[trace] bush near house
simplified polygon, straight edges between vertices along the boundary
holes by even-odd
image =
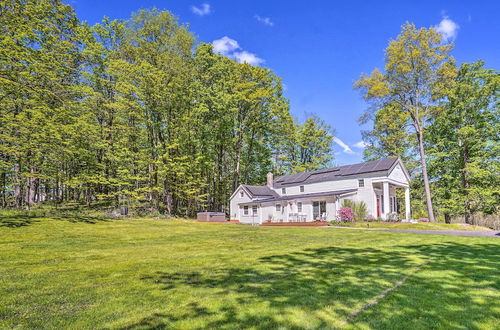
[[[356,221],[360,221],[365,219],[368,213],[366,203],[362,201],[360,202],[353,201],[351,200],[347,199],[343,201],[342,207],[347,207],[352,209],[354,214],[354,218]]]
[[[353,221],[354,219],[354,213],[352,208],[348,207],[341,207],[339,211],[339,217],[341,221]]]

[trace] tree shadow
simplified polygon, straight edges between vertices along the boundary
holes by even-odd
[[[103,217],[96,216],[74,215],[66,215],[62,216],[58,215],[56,216],[51,216],[52,219],[60,221],[65,221],[73,223],[80,223],[95,224],[101,222],[107,222],[111,221],[111,219]]]
[[[466,245],[457,243],[442,244],[399,246],[394,247],[389,250],[362,248],[329,248],[307,249],[293,253],[267,256],[258,259],[258,263],[250,267],[234,267],[210,269],[196,272],[174,272],[160,271],[142,276],[141,280],[153,283],[173,296],[180,292],[206,292],[212,302],[193,300],[177,310],[154,314],[126,328],[160,328],[177,327],[184,322],[193,322],[190,328],[299,328],[310,327],[329,328],[364,323],[371,327],[394,327],[395,322],[408,322],[404,315],[413,315],[425,327],[445,326],[464,321],[461,313],[473,313],[477,316],[466,323],[465,328],[474,328],[475,322],[494,313],[495,306],[489,301],[480,302],[472,291],[476,290],[499,289],[500,252],[497,244]],[[362,311],[363,306],[415,270],[419,270],[407,282],[384,299],[388,304]],[[425,263],[424,270],[432,276],[422,279],[419,268]],[[429,299],[440,304],[429,309]],[[467,280],[477,275],[472,287]],[[297,317],[293,314],[304,313],[305,317]],[[457,291],[461,293],[460,299],[456,300]],[[448,279],[451,273],[454,279]]]
[[[30,225],[39,221],[40,220],[35,220],[34,217],[30,216],[20,215],[1,215],[0,213],[0,227],[5,227],[14,228],[25,227]]]
[[[95,224],[101,222],[108,222],[114,220],[109,218],[97,216],[90,216],[74,214],[62,215],[45,215],[45,216],[17,214],[13,215],[4,215],[0,214],[0,227],[19,228],[28,226],[41,221],[41,219],[49,219],[59,221],[65,221],[73,223],[80,223]]]

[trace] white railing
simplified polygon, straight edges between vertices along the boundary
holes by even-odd
[[[278,217],[272,217],[268,218],[267,222],[306,222],[311,221],[311,219],[307,220],[307,214],[298,212],[296,213],[288,213],[288,217],[287,218],[284,214]]]

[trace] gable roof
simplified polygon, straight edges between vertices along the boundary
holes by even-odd
[[[273,186],[276,188],[284,187],[289,185],[298,184],[304,184],[318,182],[337,180],[348,176],[364,174],[375,172],[390,171],[399,159],[398,157],[391,157],[378,160],[343,166],[308,172],[304,172],[295,174],[281,176],[275,179]]]
[[[241,186],[250,194],[252,198],[255,197],[275,197],[279,196],[276,192],[267,186],[266,185],[262,186],[244,185]]]

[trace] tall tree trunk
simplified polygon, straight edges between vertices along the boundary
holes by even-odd
[[[6,194],[6,186],[7,184],[6,173],[7,172],[3,171],[1,176],[2,180],[1,179],[2,183],[2,206],[3,208],[7,207]]]
[[[464,144],[462,155],[462,185],[464,197],[464,216],[466,224],[474,224],[471,213],[470,200],[468,195],[469,185],[469,181],[467,169],[467,165],[469,156],[469,152],[467,144]]]
[[[30,175],[26,180],[26,187],[27,187],[25,195],[25,201],[26,209],[29,210],[34,205],[35,185],[35,180],[32,176],[33,172],[34,174],[34,169],[30,169]]]
[[[21,169],[20,160],[16,159],[14,166],[14,204],[16,208],[21,208],[22,204],[22,196],[21,192],[20,173]]]
[[[241,162],[241,144],[239,141],[237,144],[236,150],[236,154],[235,167],[233,177],[233,191],[235,191],[239,185],[240,164]]]
[[[427,171],[423,141],[423,130],[421,127],[417,132],[418,145],[419,149],[422,172],[424,182],[425,194],[429,220],[431,222],[435,222],[435,218],[434,216],[429,181]]]

